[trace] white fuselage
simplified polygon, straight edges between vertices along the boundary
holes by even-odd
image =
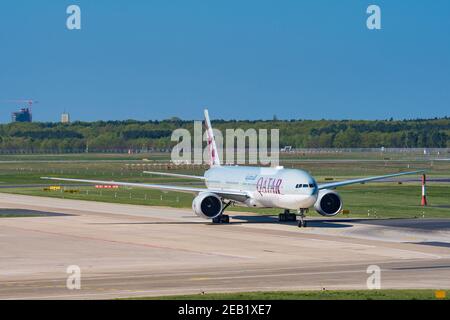
[[[291,169],[285,169],[282,167],[272,168],[260,167],[218,166],[211,168],[205,172],[205,180],[206,186],[210,189],[245,192],[249,195],[248,199],[242,203],[250,207],[272,207],[296,210],[297,209],[305,209],[313,206],[317,199],[318,193],[317,183],[312,176],[303,170]]]

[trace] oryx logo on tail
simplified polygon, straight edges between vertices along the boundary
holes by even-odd
[[[206,109],[204,110],[205,122],[206,130],[208,138],[207,140],[210,160],[210,166],[219,166],[221,165],[214,136],[213,129],[212,129],[209,117],[208,110]]]

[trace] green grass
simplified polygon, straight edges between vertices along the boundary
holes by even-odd
[[[139,300],[435,300],[435,290],[414,290],[337,290],[309,291],[285,291],[263,292],[218,293],[199,294],[189,295],[164,296],[158,297],[147,297],[129,298]],[[450,290],[446,290],[446,299],[449,299]]]
[[[141,173],[145,170],[179,172],[197,175],[203,174],[204,168],[181,167],[179,171],[173,166],[168,166],[157,160],[167,155],[151,155],[147,157],[152,161],[138,161],[147,155],[107,155],[90,154],[88,155],[46,155],[0,156],[0,184],[16,184],[47,183],[39,178],[43,176],[57,176],[79,178],[117,179],[139,181],[152,181],[157,178]],[[359,177],[384,174],[408,170],[427,169],[428,176],[450,176],[450,161],[435,162],[422,160],[380,161],[343,162],[330,160],[318,162],[314,161],[305,161],[300,156],[285,162],[280,163],[288,168],[300,168],[308,171],[320,181],[328,177],[339,179],[350,177]],[[22,162],[1,162],[1,161],[11,161],[24,161]],[[170,181],[167,177],[165,181]]]
[[[196,167],[182,167],[181,169],[150,161],[135,161],[144,158],[164,158],[168,154],[142,155],[77,154],[79,155],[34,155],[2,156],[1,160],[10,159],[28,162],[0,162],[0,187],[24,185],[23,187],[7,188],[0,188],[0,192],[73,199],[157,206],[165,206],[191,208],[192,195],[188,194],[136,188],[131,189],[123,188],[116,190],[97,190],[93,187],[69,187],[80,191],[73,194],[55,191],[43,191],[43,187],[26,187],[33,184],[44,185],[54,185],[55,181],[39,179],[44,176],[154,183],[189,184],[204,185],[196,181],[192,181],[168,177],[154,176],[142,173],[143,170],[158,171],[166,171],[199,175],[203,175],[204,169]],[[340,188],[338,190],[344,202],[344,209],[350,210],[349,217],[405,218],[418,217],[450,217],[450,187],[449,183],[428,182],[428,198],[430,205],[423,209],[420,205],[420,182],[410,182],[401,184],[391,183],[371,183]],[[367,161],[381,156],[377,153],[367,154],[352,155],[362,157],[364,161],[351,162],[329,161],[330,154],[320,155],[326,161],[316,162],[312,161],[304,162],[301,155],[290,155],[289,162],[283,163],[286,167],[301,168],[313,174],[320,183],[327,178],[332,178],[334,181],[351,178],[386,174],[395,172],[425,168],[429,178],[438,177],[450,178],[450,161],[435,162],[423,160],[399,159],[395,161]],[[231,207],[228,211],[244,211],[259,214],[277,214],[280,209],[257,209],[241,207]],[[61,159],[74,162],[46,162]],[[318,216],[312,209],[309,216]],[[107,161],[113,159],[121,161]],[[401,157],[395,154],[395,158]]]
[[[64,190],[56,191],[44,191],[43,188],[24,188],[2,189],[2,192],[35,196],[41,196],[58,198],[105,202],[130,204],[156,206],[187,207],[191,205],[192,201],[192,197],[190,194],[170,192],[165,192],[156,190],[142,189],[137,188],[129,189],[125,188],[115,189],[97,189],[94,187],[66,187],[66,190],[76,190],[79,192],[73,193],[62,192]]]
[[[339,191],[344,202],[344,209],[349,210],[348,217],[395,218],[411,218],[424,216],[428,218],[450,218],[450,188],[445,185],[433,185],[428,187],[429,193],[428,198],[430,205],[424,208],[420,204],[421,189],[419,185],[415,185],[411,183],[399,185],[395,183],[374,183],[370,185],[360,185],[341,188]],[[130,189],[126,188],[112,189],[95,189],[95,187],[66,187],[67,190],[77,190],[77,193],[69,193],[61,191],[45,191],[41,188],[22,188],[2,189],[1,192],[6,192],[27,195],[106,202],[156,206],[166,206],[180,208],[191,208],[193,196],[189,194],[137,188]],[[277,214],[280,209],[256,209],[236,206],[228,209],[231,211],[252,212],[256,214]],[[313,217],[319,215],[312,210],[308,215]]]
[[[345,187],[338,190],[341,195],[344,202],[344,208],[350,211],[350,216],[366,217],[389,218],[423,217],[423,215],[428,218],[435,217],[446,218],[450,218],[450,187],[447,185],[430,184],[428,188],[428,194],[429,206],[423,208],[420,204],[421,196],[421,189],[420,185],[411,183],[399,185],[394,183],[387,184],[374,183],[370,184]]]
[[[347,159],[357,160],[422,160],[426,161],[431,158],[448,157],[446,154],[439,155],[435,154],[429,155],[423,155],[423,152],[404,152],[400,153],[372,152],[365,151],[359,152],[352,152],[337,150],[338,151],[320,152],[315,151],[305,152],[301,151],[293,153],[280,153],[280,159],[288,161],[295,160],[349,160]],[[29,161],[52,160],[63,161],[68,160],[73,161],[82,160],[80,161],[91,160],[139,160],[143,159],[167,161],[170,160],[171,152],[153,152],[151,153],[139,153],[135,154],[121,153],[77,153],[55,154],[0,154],[0,161]]]
[[[170,160],[170,153],[161,153],[157,152],[155,153],[127,154],[128,153],[79,153],[57,154],[34,154],[0,155],[0,161],[91,161],[89,160],[96,161],[102,160],[107,161],[115,161],[140,160],[144,159],[153,160]]]

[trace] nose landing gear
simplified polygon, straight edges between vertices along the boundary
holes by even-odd
[[[300,209],[299,208],[298,213],[300,219],[298,225],[299,228],[303,228],[307,226],[306,222],[304,218],[305,218],[305,212],[307,212],[307,209]]]

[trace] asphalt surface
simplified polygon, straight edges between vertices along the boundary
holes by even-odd
[[[300,229],[293,223],[277,223],[275,217],[261,217],[240,213],[233,213],[230,225],[215,225],[194,216],[190,210],[116,204],[4,194],[0,194],[0,210],[21,209],[43,214],[38,217],[0,218],[0,299],[105,299],[121,297],[153,296],[207,292],[221,292],[275,290],[367,289],[367,268],[372,265],[381,267],[381,288],[450,288],[450,222],[444,219],[372,220],[350,219],[311,219],[307,229]],[[67,268],[72,265],[80,266],[81,273],[81,289],[69,290],[66,285],[68,275]]]

